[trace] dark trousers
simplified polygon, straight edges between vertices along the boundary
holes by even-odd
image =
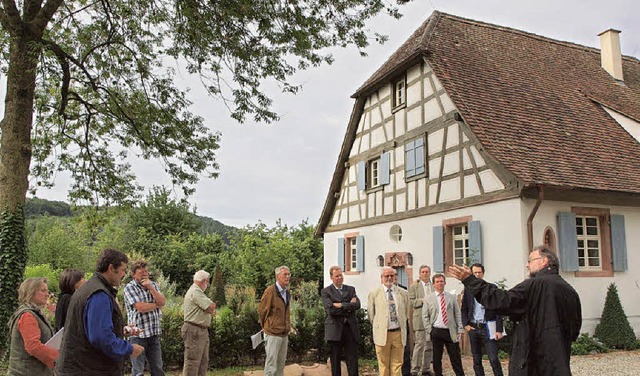
[[[503,376],[502,367],[499,360],[497,341],[489,339],[486,327],[482,327],[474,330],[470,330],[468,333],[469,340],[473,357],[473,363],[474,371],[476,376],[485,376],[484,369],[482,363],[482,358],[483,354],[482,349],[482,345],[484,344],[493,372],[494,376]]]
[[[160,343],[160,339],[158,335],[155,335],[147,338],[133,337],[129,339],[132,344],[137,344],[144,347],[144,351],[136,358],[131,358],[132,370],[132,376],[140,376],[144,374],[145,359],[148,363],[151,376],[164,376],[162,356]]]
[[[411,364],[410,343],[411,343],[410,339],[410,335],[411,331],[410,328],[409,321],[407,321],[406,338],[406,342],[404,346],[403,362],[401,371],[403,376],[411,376]]]
[[[332,376],[341,376],[341,354],[344,349],[344,357],[349,376],[358,376],[358,344],[348,323],[344,324],[342,332],[342,337],[340,341],[327,341],[330,348],[330,355]]]
[[[464,376],[464,371],[462,365],[460,349],[458,343],[453,342],[448,329],[442,329],[433,327],[431,333],[431,339],[433,346],[433,368],[436,376],[442,376],[442,363],[443,349],[446,345],[447,352],[455,374],[457,376]]]

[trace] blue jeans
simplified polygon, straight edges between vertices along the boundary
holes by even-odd
[[[132,376],[140,376],[144,374],[145,359],[148,361],[151,376],[164,376],[161,348],[159,336],[155,335],[147,338],[135,337],[130,337],[130,343],[139,345],[145,348],[141,355],[136,358],[131,358],[132,368]]]
[[[482,345],[484,344],[494,375],[499,376],[503,376],[502,367],[498,355],[497,340],[489,340],[486,327],[479,329],[471,330],[468,332],[469,340],[473,357],[473,363],[474,371],[476,376],[485,376],[484,369],[482,362],[482,358],[483,354],[482,349]]]

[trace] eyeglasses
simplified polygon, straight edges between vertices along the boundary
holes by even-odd
[[[528,258],[528,263],[531,263],[533,261],[544,258],[542,257],[537,257],[529,259]]]
[[[383,275],[383,278],[391,278],[395,277],[395,275]]]

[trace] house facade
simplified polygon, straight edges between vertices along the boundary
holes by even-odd
[[[602,51],[507,28],[435,12],[354,94],[355,103],[316,234],[324,237],[324,268],[342,265],[346,283],[355,286],[362,300],[380,283],[381,266],[392,266],[398,269],[400,284],[407,286],[416,281],[420,265],[430,265],[433,273],[445,271],[449,265],[482,262],[487,270],[486,279],[512,287],[527,277],[526,262],[530,248],[547,243],[561,259],[561,274],[579,292],[583,306],[583,332],[593,332],[601,314],[608,285],[616,282],[622,303],[633,327],[640,333],[640,302],[636,297],[640,289],[640,232],[634,230],[640,223],[640,60],[620,55],[618,31],[610,30],[601,35]],[[460,293],[463,285],[450,279],[446,288]]]

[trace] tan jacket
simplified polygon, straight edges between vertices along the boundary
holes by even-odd
[[[287,299],[286,305],[275,284],[273,284],[265,290],[259,304],[258,309],[259,321],[265,333],[274,336],[287,336],[291,330],[290,315],[290,298],[289,289],[286,293]]]
[[[380,287],[370,292],[368,296],[368,317],[372,324],[373,332],[373,338],[375,345],[381,346],[385,346],[387,338],[387,333],[389,317],[389,309],[385,295],[386,291],[386,287],[382,284]],[[396,303],[403,344],[406,343],[407,333],[407,322],[409,315],[409,300],[407,291],[395,285]]]
[[[413,309],[412,321],[413,329],[414,331],[418,331],[425,330],[422,318],[422,311],[424,294],[424,290],[422,285],[422,281],[418,280],[416,283],[412,284],[409,288],[409,297],[411,305]],[[429,294],[433,292],[433,287],[430,282],[427,287]]]

